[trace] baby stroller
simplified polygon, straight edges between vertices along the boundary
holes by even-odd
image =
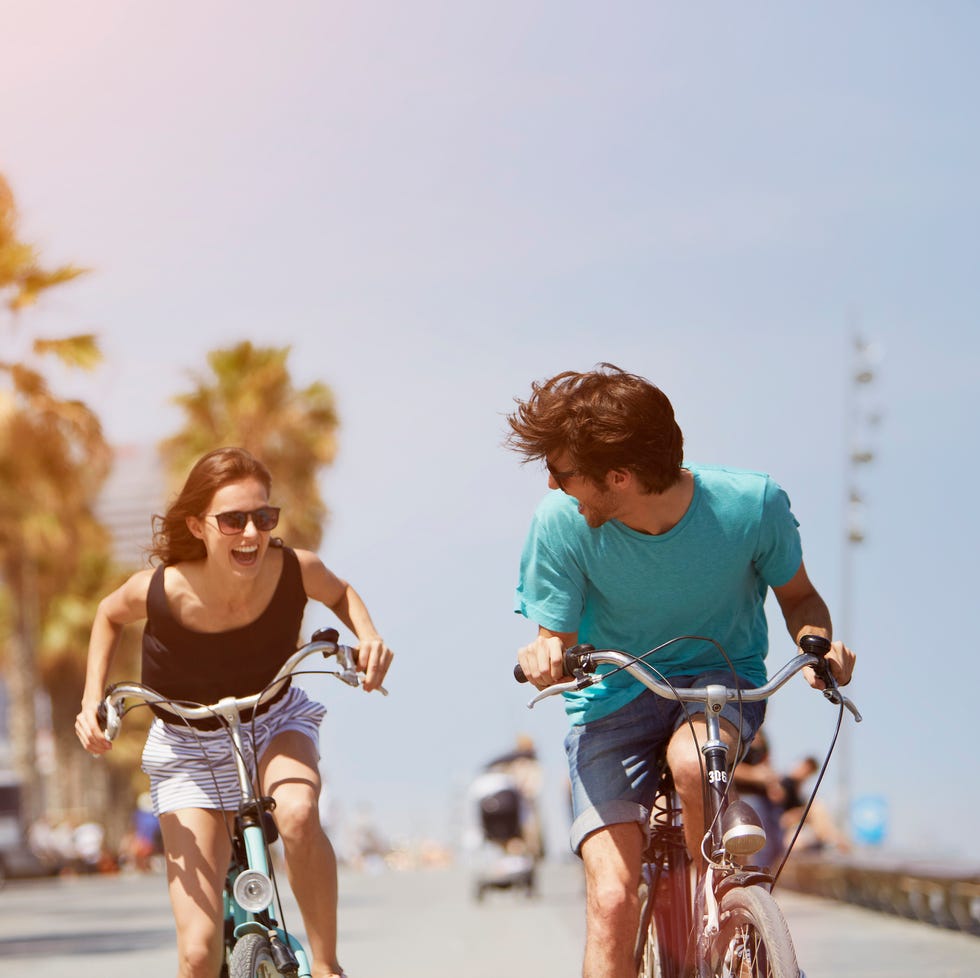
[[[482,900],[488,890],[522,889],[528,897],[535,893],[535,862],[528,850],[522,831],[525,802],[515,780],[509,775],[498,772],[484,772],[473,784],[471,795],[476,812],[480,837],[477,853],[477,871],[475,885],[476,900]]]

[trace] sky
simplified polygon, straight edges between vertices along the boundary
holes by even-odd
[[[321,480],[331,517],[320,555],[361,592],[396,656],[385,699],[324,684],[323,766],[335,813],[373,819],[390,838],[455,837],[466,787],[486,758],[508,750],[519,732],[534,736],[545,765],[551,850],[565,848],[563,708],[552,699],[527,712],[528,691],[509,678],[516,651],[534,629],[511,611],[520,545],[547,478],[504,448],[505,417],[534,380],[607,361],[648,377],[673,399],[689,459],[766,471],[787,489],[801,527],[807,569],[860,660],[850,691],[866,719],[846,727],[820,797],[884,800],[888,847],[903,854],[978,864],[973,812],[980,801],[970,724],[980,668],[967,619],[976,599],[978,531],[966,489],[980,477],[976,456],[980,359],[976,257],[980,237],[977,50],[980,12],[972,3],[681,4],[439,0],[268,4],[199,0],[158,5],[7,0],[0,42],[0,166],[19,202],[22,236],[36,243],[46,263],[76,262],[92,271],[30,312],[32,333],[97,332],[106,360],[93,379],[56,377],[60,389],[92,404],[113,444],[152,446],[182,424],[172,399],[205,370],[207,351],[241,341],[288,347],[295,383],[326,382],[336,394],[341,421],[339,457]],[[829,749],[836,712],[799,679],[773,700],[767,725],[778,765]],[[845,544],[851,487],[861,494],[861,545]],[[771,608],[772,663],[782,664],[794,650]],[[870,465],[848,464],[853,447],[873,452]],[[851,378],[867,366],[874,380],[859,386]]]

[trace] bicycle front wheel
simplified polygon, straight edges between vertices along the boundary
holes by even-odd
[[[230,962],[230,978],[280,978],[280,973],[274,964],[268,939],[260,934],[250,933],[243,936],[236,942],[232,950]]]
[[[800,973],[791,936],[783,915],[771,894],[760,886],[750,886],[745,888],[729,890],[722,898],[720,905],[720,931],[711,942],[707,954],[707,974],[714,978],[799,978]]]

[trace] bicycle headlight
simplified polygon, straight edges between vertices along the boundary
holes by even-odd
[[[236,878],[233,889],[234,899],[244,910],[254,913],[264,910],[271,904],[273,896],[273,886],[269,877],[260,871],[251,869],[243,872]]]

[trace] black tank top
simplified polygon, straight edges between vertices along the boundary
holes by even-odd
[[[293,549],[283,547],[283,566],[273,597],[258,618],[245,626],[218,633],[199,632],[184,627],[173,616],[164,589],[164,566],[158,567],[151,578],[147,596],[147,618],[142,641],[142,682],[167,698],[209,704],[228,696],[242,697],[261,692],[273,678],[281,665],[296,650],[306,599],[299,562]],[[220,724],[216,721],[198,721],[193,726],[203,729],[215,729]],[[258,711],[263,712],[286,692],[288,684]],[[182,723],[161,710],[155,712],[167,722]]]

